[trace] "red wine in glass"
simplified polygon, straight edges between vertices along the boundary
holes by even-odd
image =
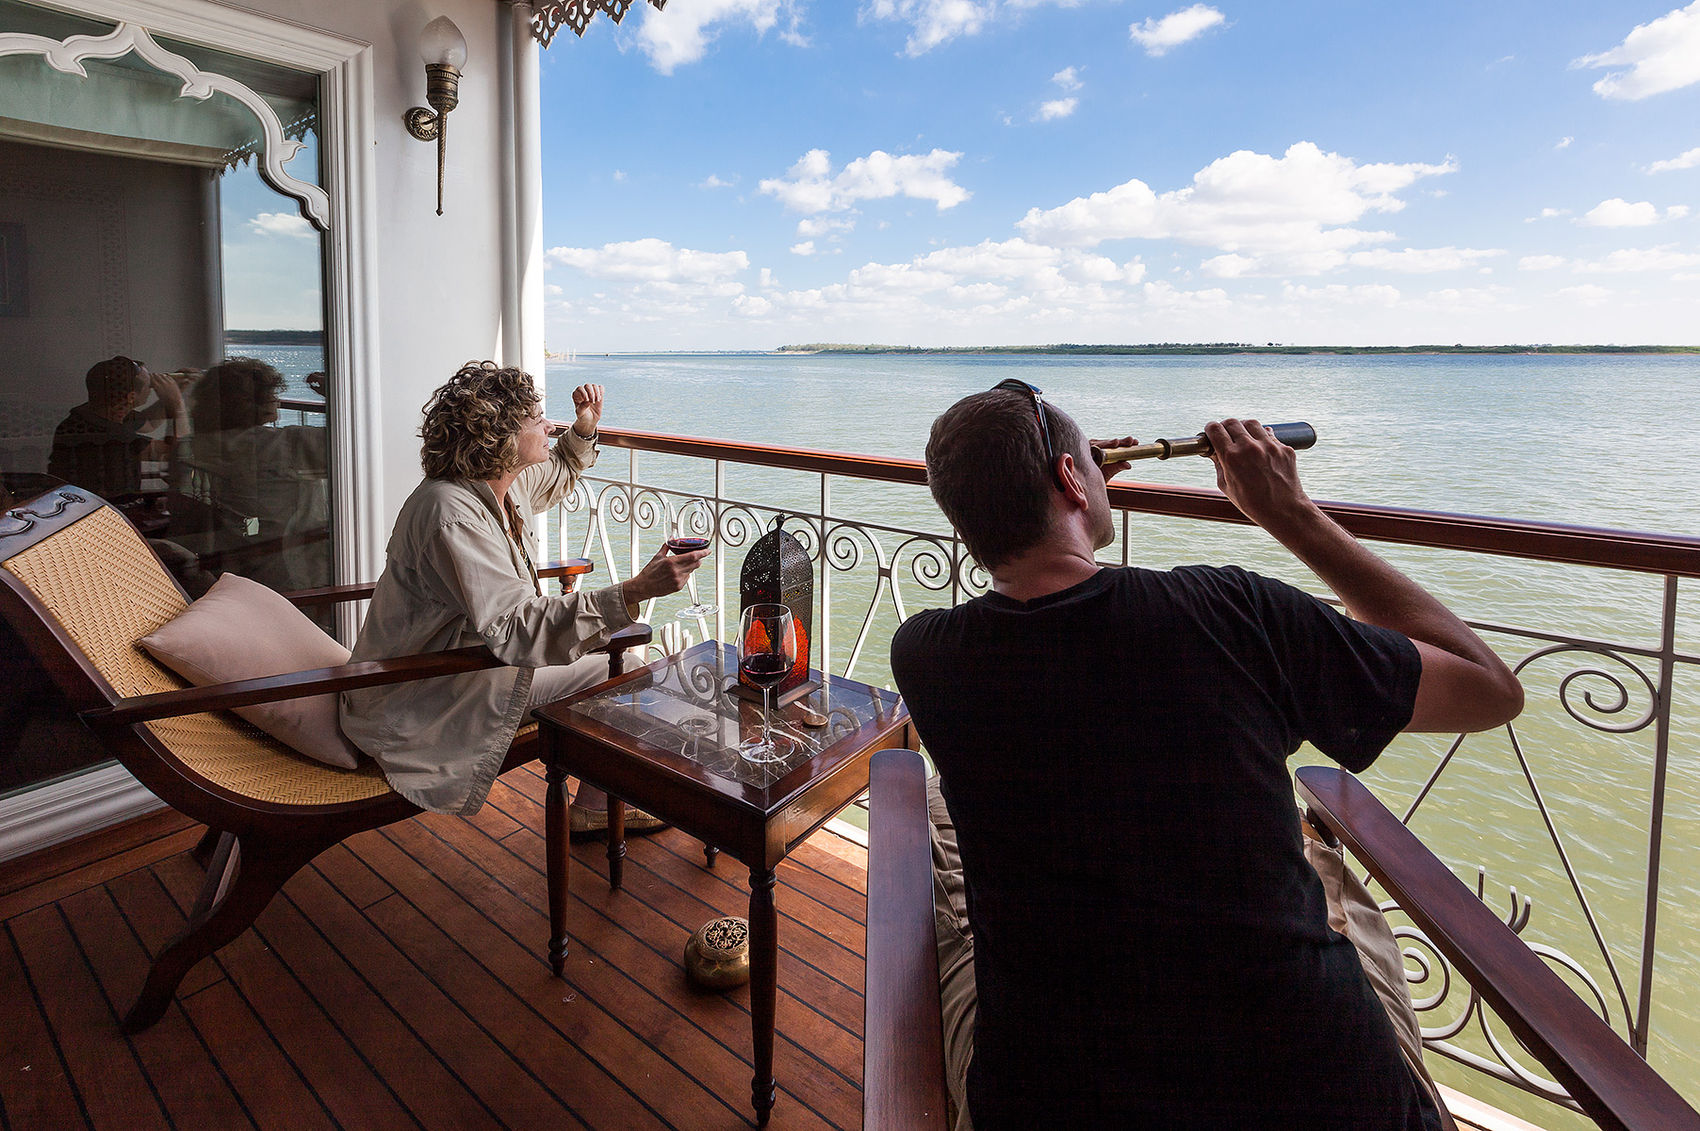
[[[791,670],[791,664],[781,655],[762,653],[747,656],[742,663],[740,670],[745,679],[757,687],[766,689],[776,686],[784,680]]]
[[[676,554],[699,551],[705,549],[711,541],[707,537],[677,536],[669,539],[666,544],[669,551]]]

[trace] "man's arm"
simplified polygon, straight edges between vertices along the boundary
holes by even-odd
[[[1422,671],[1409,731],[1478,731],[1501,725],[1521,712],[1524,694],[1518,679],[1482,639],[1427,591],[1374,554],[1321,511],[1302,489],[1296,469],[1296,452],[1277,441],[1256,421],[1230,419],[1206,426],[1219,487],[1242,513],[1263,528],[1316,574],[1343,601],[1349,613],[1360,621],[1401,632],[1412,640],[1421,655]]]
[[[190,425],[181,391],[170,375],[149,372],[149,382],[156,395],[156,400],[139,414],[145,423],[168,418],[171,422],[171,432],[151,441],[142,454],[143,459],[164,459],[169,458],[178,439],[189,434]]]

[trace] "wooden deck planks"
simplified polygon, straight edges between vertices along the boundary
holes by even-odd
[[[155,953],[180,929],[203,874],[186,852],[200,830],[168,819],[115,835],[106,857],[95,842],[79,846],[77,858],[37,862],[31,883],[11,883],[0,904],[0,977],[10,1009],[0,1010],[0,1126],[20,1128],[465,1128],[500,1127],[736,1129],[749,1126],[750,1026],[747,989],[707,995],[689,989],[681,967],[684,940],[706,918],[747,912],[747,871],[729,858],[707,871],[697,842],[675,831],[631,840],[624,891],[608,892],[602,842],[574,846],[569,921],[573,947],[564,981],[547,972],[540,774],[524,768],[502,779],[478,820],[429,815],[361,835],[327,852],[291,881],[251,930],[194,970],[162,1022],[128,1039],[117,1028]],[[856,849],[804,847],[780,869],[781,965],[775,1064],[780,1096],[771,1127],[817,1129],[859,1127],[863,891]]]

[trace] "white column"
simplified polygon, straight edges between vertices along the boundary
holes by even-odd
[[[514,341],[515,362],[541,379],[545,366],[542,190],[540,46],[529,32],[533,9],[529,2],[514,3],[511,16],[514,161],[512,165],[514,212],[513,224],[515,303],[511,316],[516,330]]]

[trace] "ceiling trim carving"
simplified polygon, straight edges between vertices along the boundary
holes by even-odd
[[[634,0],[535,0],[530,23],[532,35],[547,49],[558,30],[564,25],[580,37],[598,12],[605,13],[616,25],[622,21]],[[656,10],[662,10],[667,0],[647,0]]]

